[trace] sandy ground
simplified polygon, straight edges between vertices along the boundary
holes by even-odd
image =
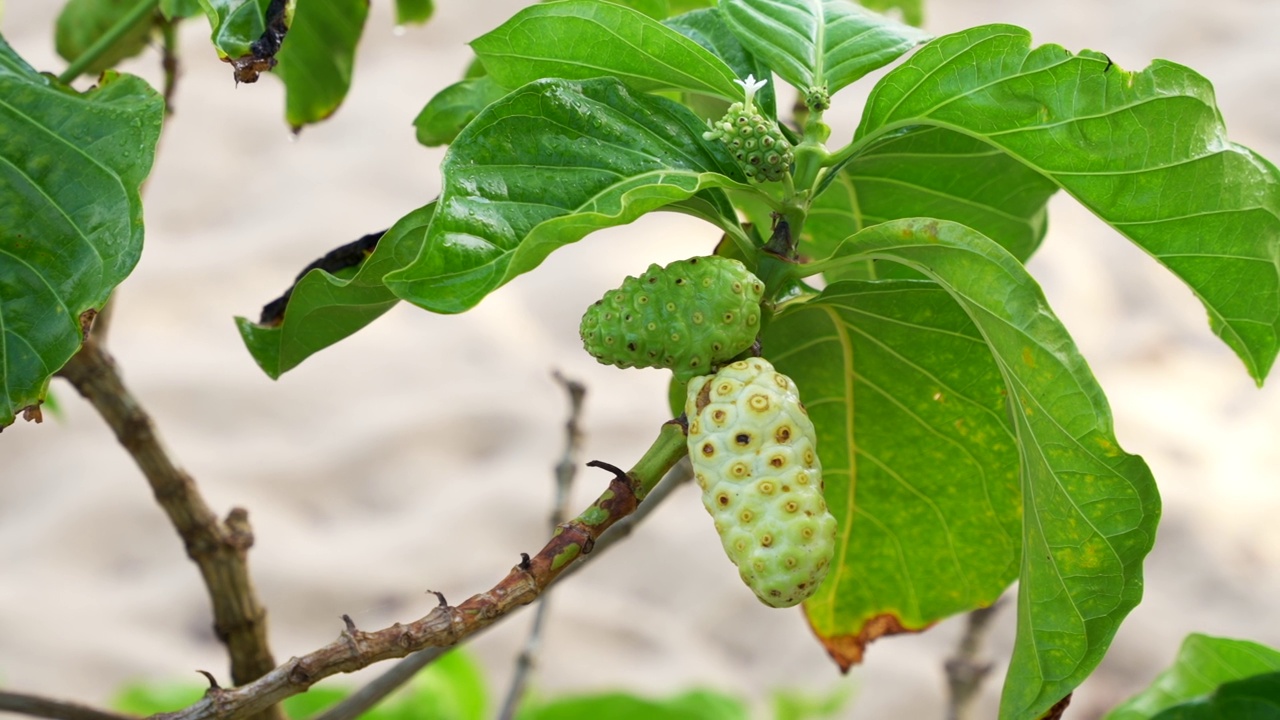
[[[366,330],[274,383],[261,374],[241,345],[230,317],[255,313],[306,263],[331,247],[383,226],[437,193],[440,152],[416,146],[409,123],[428,97],[458,77],[468,56],[462,44],[510,15],[517,3],[444,1],[427,27],[395,35],[386,2],[375,3],[348,102],[331,121],[291,138],[282,121],[282,91],[274,80],[236,88],[194,22],[183,31],[185,72],[146,197],[147,247],[137,271],[121,289],[110,344],[132,388],[153,413],[166,442],[221,513],[235,505],[249,508],[257,537],[251,567],[268,608],[276,657],[305,653],[337,637],[342,612],[369,628],[420,616],[433,604],[426,587],[459,599],[487,587],[543,540],[566,403],[549,375],[554,367],[589,384],[586,456],[628,465],[664,418],[662,373],[598,367],[579,347],[575,328],[581,309],[630,272],[709,250],[715,232],[691,219],[662,213],[567,248],[463,317],[441,317],[400,306]],[[1191,630],[1280,643],[1280,388],[1255,389],[1240,364],[1208,330],[1201,307],[1177,281],[1070,200],[1054,199],[1050,237],[1032,267],[1110,396],[1121,443],[1146,457],[1160,482],[1166,513],[1147,571],[1147,597],[1122,628],[1105,663],[1080,690],[1069,718],[1091,718],[1150,680]],[[193,681],[195,667],[226,673],[201,584],[134,465],[88,406],[59,382],[65,420],[13,427],[0,438],[0,680],[7,688],[102,704],[126,681]],[[961,627],[955,618],[924,634],[873,644],[867,663],[843,680],[809,636],[799,612],[769,611],[742,589],[690,487],[683,490],[625,545],[557,591],[536,683],[550,693],[622,687],[660,693],[703,684],[761,699],[773,687],[856,687],[848,718],[938,718],[942,708],[941,661]],[[1044,2],[953,0],[929,3],[929,29],[937,34],[998,20],[1027,26],[1038,41],[1101,50],[1130,70],[1160,56],[1190,65],[1214,80],[1234,139],[1280,159],[1280,2],[1167,0]],[[0,28],[16,49],[40,69],[60,70],[49,35],[56,2],[10,1]],[[530,618],[526,613],[472,643],[500,697]],[[853,89],[835,111],[837,140],[850,134],[859,100]],[[1014,612],[1004,612],[992,641],[994,657],[1008,657]],[[592,471],[581,475],[574,506],[590,502],[607,478]],[[148,54],[128,68],[155,79],[157,58]],[[993,716],[999,683],[990,684],[980,716]]]

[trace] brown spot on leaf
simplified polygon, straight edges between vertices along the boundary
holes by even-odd
[[[842,673],[846,673],[855,665],[861,663],[867,645],[878,638],[895,634],[923,631],[933,624],[931,623],[919,628],[906,628],[895,614],[886,613],[872,617],[863,624],[861,631],[854,635],[838,635],[824,638],[809,620],[811,629],[840,669]]]

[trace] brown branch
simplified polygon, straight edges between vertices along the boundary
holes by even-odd
[[[560,525],[546,545],[537,554],[522,561],[491,589],[473,596],[456,607],[442,604],[420,620],[369,632],[347,626],[336,641],[302,657],[293,658],[252,683],[231,689],[210,689],[202,700],[183,710],[154,716],[152,720],[234,720],[262,711],[332,675],[359,670],[381,660],[403,657],[426,648],[452,647],[538,598],[569,566],[590,552],[604,531],[631,513],[657,483],[687,452],[683,427],[670,423],[665,425],[652,446],[630,472],[618,474],[593,504],[574,519]],[[595,461],[588,466],[603,466]]]
[[[570,413],[565,425],[565,447],[560,461],[555,468],[556,491],[550,521],[552,531],[568,519],[570,511],[571,491],[581,450],[582,434],[579,421],[586,389],[581,383],[567,379],[558,372],[554,376],[568,394],[570,402]],[[538,603],[530,630],[524,646],[517,658],[513,675],[502,709],[498,716],[500,720],[511,720],[526,691],[529,678],[535,666],[550,598],[549,591],[544,593]]]
[[[133,716],[103,711],[72,703],[18,693],[0,691],[0,711],[16,713],[36,717],[49,718],[53,720],[135,720]]]
[[[154,429],[152,420],[123,384],[113,359],[91,336],[60,372],[99,412],[147,478],[157,502],[162,506],[183,542],[188,556],[198,565],[212,603],[216,636],[228,647],[233,683],[243,684],[263,676],[277,665],[268,647],[265,610],[258,599],[247,570],[246,555],[254,540],[245,509],[234,508],[221,523],[199,492],[191,476],[176,466],[162,445]],[[262,718],[283,718],[279,711],[270,711]],[[265,706],[254,712],[268,711]]]
[[[352,720],[371,708],[392,692],[413,678],[415,674],[447,652],[450,647],[432,647],[412,654],[399,661],[394,666],[317,717],[313,720]],[[623,539],[677,488],[692,478],[691,468],[687,460],[680,460],[645,497],[634,512],[612,525],[598,538],[590,555],[571,565],[552,581],[551,586],[561,583],[581,569],[587,560],[596,558]],[[468,638],[472,638],[481,633],[483,629]]]
[[[946,660],[944,665],[948,683],[949,694],[946,715],[947,720],[965,720],[972,716],[973,705],[978,696],[983,682],[992,669],[992,662],[981,659],[982,645],[988,630],[991,619],[1003,603],[999,599],[990,606],[974,610],[968,613],[966,627],[954,655]]]

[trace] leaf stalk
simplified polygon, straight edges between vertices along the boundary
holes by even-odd
[[[141,0],[136,4],[88,48],[73,60],[58,77],[60,83],[69,84],[80,76],[94,62],[114,46],[141,19],[158,8],[159,0]]]

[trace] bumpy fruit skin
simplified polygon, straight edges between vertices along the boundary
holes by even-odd
[[[760,357],[729,364],[714,375],[694,378],[689,384],[686,405],[689,453],[706,510],[712,515],[724,549],[745,582],[766,605],[790,608],[813,594],[826,575],[834,554],[837,522],[826,507],[814,427],[800,401],[795,384]]]
[[[753,344],[760,327],[760,307],[765,285],[738,261],[713,255],[674,262],[664,268],[653,264],[639,277],[627,277],[623,284],[587,309],[581,321],[580,332],[586,351],[602,363],[624,367],[645,367],[670,368],[682,382],[696,374],[708,371],[748,349]]]
[[[749,178],[758,182],[781,180],[789,171],[794,158],[791,145],[775,121],[763,116],[753,107],[749,107],[741,103],[733,103],[721,120],[710,124],[711,129],[702,135],[707,140],[717,139],[723,142],[738,161],[744,172]]]

